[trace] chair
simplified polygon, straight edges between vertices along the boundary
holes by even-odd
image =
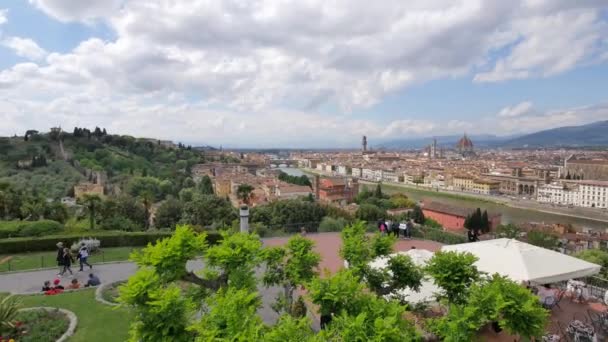
[[[589,321],[594,327],[597,331],[608,332],[608,322],[604,316],[602,316],[607,314],[605,313],[599,313],[588,308],[587,312],[589,319]]]

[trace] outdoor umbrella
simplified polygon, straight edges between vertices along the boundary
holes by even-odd
[[[538,284],[547,284],[594,275],[600,272],[601,266],[551,250],[536,246],[513,239],[502,238],[493,240],[445,246],[442,247],[442,251],[470,252],[479,259],[475,264],[480,271],[492,274],[497,273],[507,277],[517,282],[527,281]]]

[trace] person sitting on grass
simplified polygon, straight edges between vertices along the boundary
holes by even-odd
[[[96,286],[100,285],[100,279],[92,273],[90,273],[89,276],[89,278],[86,284],[85,283],[85,287]]]
[[[55,279],[53,282],[54,285],[52,289],[55,290],[64,290],[64,288],[60,283],[60,279]]]
[[[44,292],[48,291],[52,289],[51,286],[51,285],[50,281],[46,280],[48,281],[45,281],[43,286],[42,288],[42,292]]]
[[[71,284],[68,287],[68,289],[78,289],[80,288],[80,284],[76,278],[75,278],[71,280]]]
[[[64,288],[60,283],[60,281],[59,279],[55,279],[53,282],[54,286],[52,287],[48,290],[44,292],[46,296],[47,295],[54,295],[59,294],[63,292]]]

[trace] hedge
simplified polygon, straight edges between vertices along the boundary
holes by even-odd
[[[171,235],[171,232],[93,232],[95,233],[81,234],[58,235],[35,238],[13,238],[0,240],[0,254],[17,253],[41,251],[47,251],[56,249],[56,244],[60,241],[68,246],[81,238],[95,238],[101,240],[101,248],[108,247],[119,247],[144,246]],[[209,244],[216,244],[221,238],[221,234],[214,232],[207,232]]]
[[[415,237],[438,242],[450,245],[464,243],[469,242],[466,236],[458,234],[448,232],[435,228],[423,227],[425,228],[414,228],[411,234]]]
[[[0,239],[12,237],[29,237],[47,235],[61,232],[64,228],[62,224],[56,221],[48,220],[40,220],[38,221],[0,221]]]

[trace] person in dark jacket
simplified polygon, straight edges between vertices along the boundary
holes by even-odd
[[[56,275],[60,276],[62,274],[63,266],[63,251],[64,247],[62,242],[59,242],[56,244],[57,248],[57,254],[56,258],[57,264],[59,268],[59,273]]]
[[[67,247],[63,249],[62,262],[63,268],[60,274],[61,276],[67,271],[69,271],[70,275],[74,275],[71,269],[71,265],[73,261],[74,261],[70,251]]]
[[[92,273],[90,275],[89,273],[89,278],[86,284],[85,283],[85,287],[96,286],[100,285],[101,284],[100,280],[97,276]]]
[[[42,292],[44,292],[48,291],[52,289],[51,284],[51,282],[47,280],[48,281],[45,281],[43,286],[42,288]]]
[[[399,222],[395,221],[392,224],[392,232],[394,235],[394,236],[398,238],[399,236]]]

